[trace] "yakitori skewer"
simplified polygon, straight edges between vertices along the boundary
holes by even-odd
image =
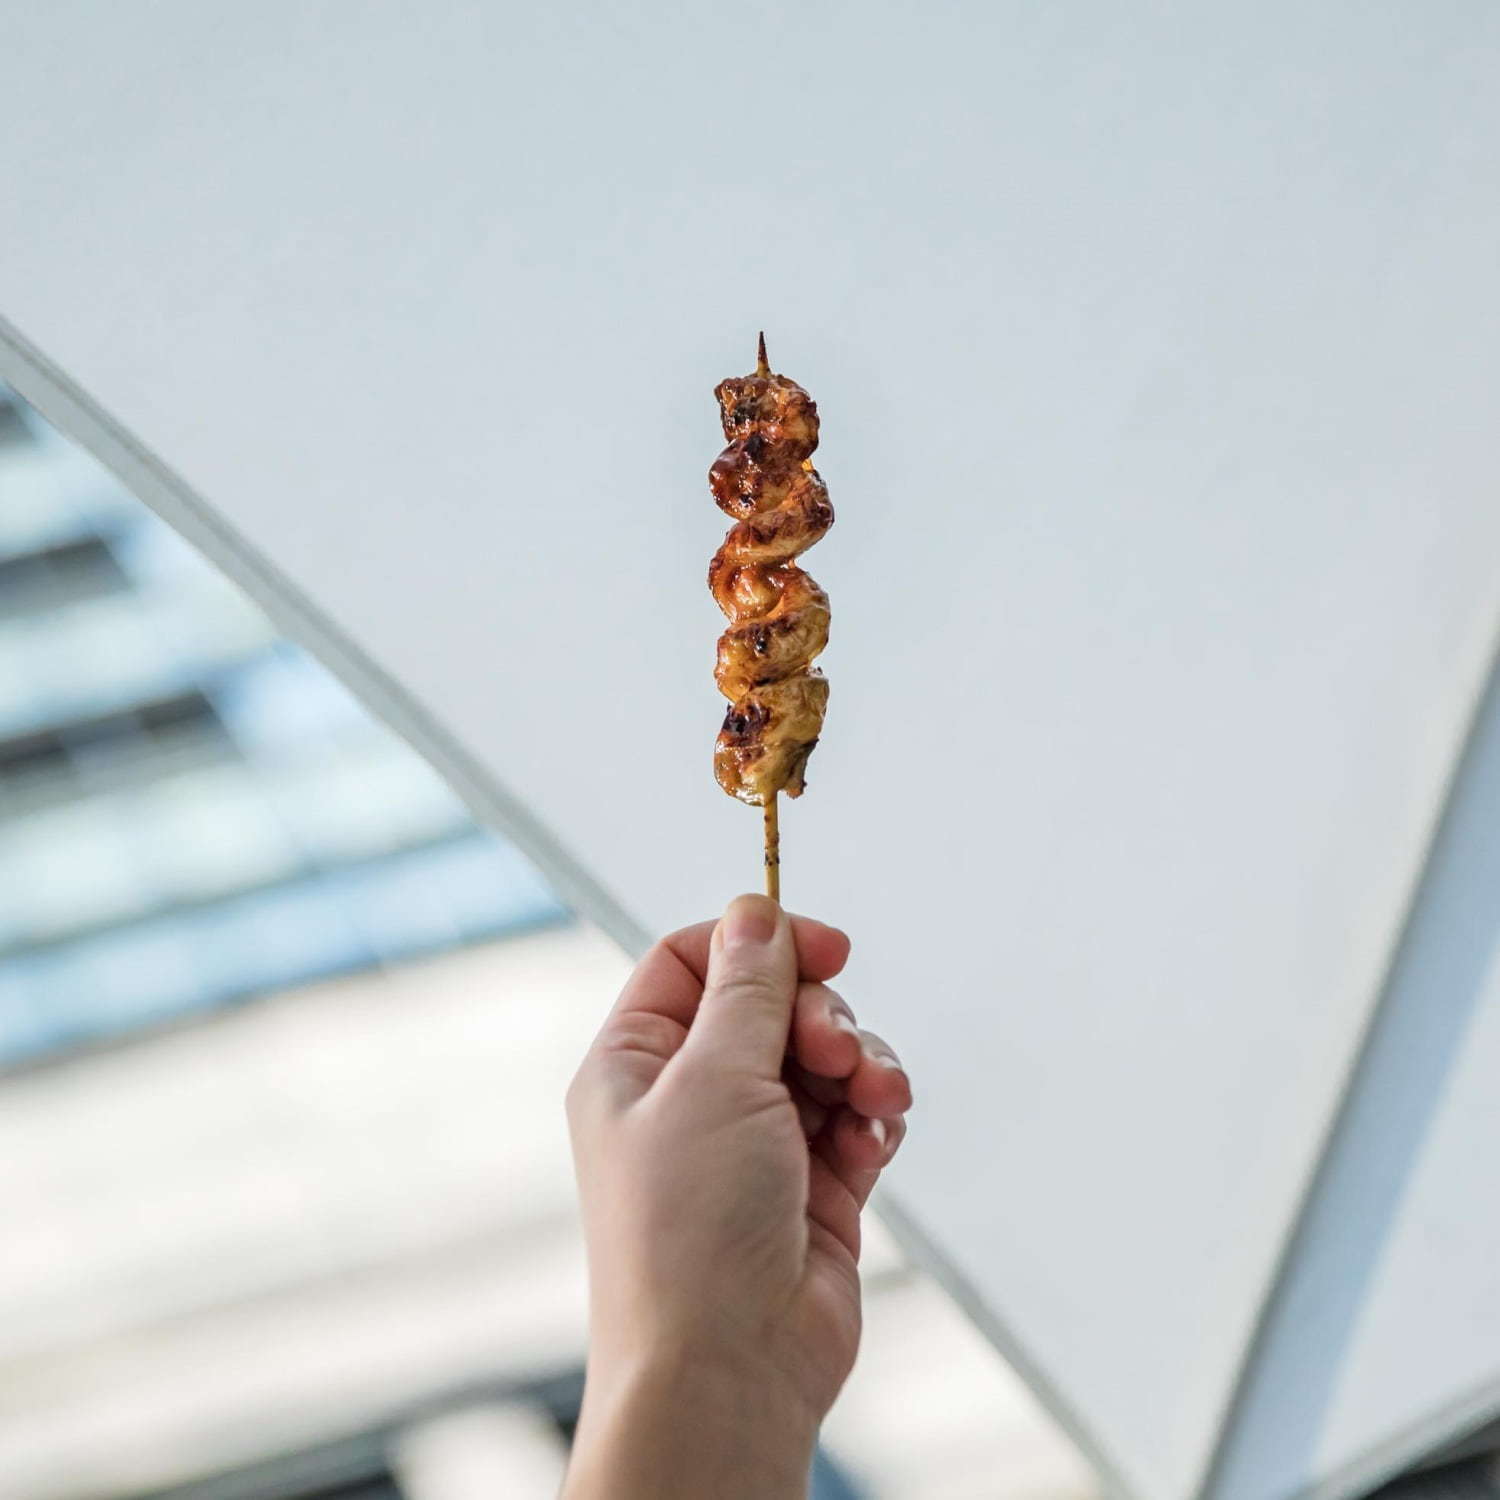
[[[728,444],[710,469],[710,485],[717,505],[736,521],[709,566],[709,587],[730,624],[719,640],[715,682],[730,703],[714,752],[715,776],[726,793],[764,809],[766,890],[780,900],[778,794],[796,798],[804,790],[806,762],[820,735],[828,696],[828,681],[810,664],[828,642],[829,606],[823,590],[796,564],[797,557],[821,538],[834,520],[826,489],[810,458],[818,443],[818,417],[814,400],[796,382],[770,371],[762,333],[755,372],[721,382],[715,391]]]

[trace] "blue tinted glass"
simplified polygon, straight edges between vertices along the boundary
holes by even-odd
[[[118,563],[127,585],[93,597],[28,589],[26,611],[0,621],[0,849],[12,848],[14,868],[46,869],[46,922],[0,919],[0,1063],[19,1061],[320,977],[564,920],[569,914],[524,856],[474,825],[455,798],[306,653],[285,640],[193,550],[31,411],[17,405],[0,436],[0,556],[27,558],[63,540],[98,537]],[[112,872],[108,901],[85,902],[91,871]],[[42,558],[28,576],[47,580],[51,562]]]

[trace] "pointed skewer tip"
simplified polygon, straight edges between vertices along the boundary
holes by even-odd
[[[763,331],[758,336],[757,362],[756,375],[763,377],[768,376],[770,372],[766,352],[765,337]]]

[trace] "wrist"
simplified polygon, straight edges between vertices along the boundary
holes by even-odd
[[[805,1500],[819,1420],[782,1377],[750,1361],[683,1350],[655,1350],[634,1358],[590,1358],[583,1405],[563,1500],[679,1500],[712,1495],[723,1500]]]

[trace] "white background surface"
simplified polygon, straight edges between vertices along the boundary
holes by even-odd
[[[204,538],[197,496],[283,589],[314,601],[325,649],[374,663],[407,693],[382,704],[493,808],[503,787],[541,823],[555,871],[586,870],[618,932],[700,917],[758,878],[758,820],[712,784],[714,610],[701,579],[724,527],[703,479],[719,443],[710,386],[750,367],[755,329],[820,402],[836,528],[806,562],[833,598],[830,717],[806,798],[783,816],[787,901],[848,925],[858,944],[847,993],[904,1051],[919,1098],[899,1198],[1121,1479],[1160,1500],[1191,1491],[1399,922],[1491,645],[1497,601],[1492,402],[1500,364],[1493,78],[1500,22],[1479,4],[930,6],[760,6],[749,12],[270,3],[239,14],[168,0],[149,11],[68,2],[7,17],[0,313],[165,469],[151,498]],[[67,404],[24,360],[7,374],[57,417]]]
[[[1500,684],[1495,678],[1485,696],[1390,981],[1289,1266],[1280,1282],[1215,1484],[1218,1500],[1288,1492],[1311,1474],[1342,1486],[1341,1493],[1365,1492],[1399,1464],[1492,1415],[1500,1404],[1500,1222],[1493,1211],[1488,1165],[1500,1157],[1500,1107],[1495,1088],[1500,1048]]]

